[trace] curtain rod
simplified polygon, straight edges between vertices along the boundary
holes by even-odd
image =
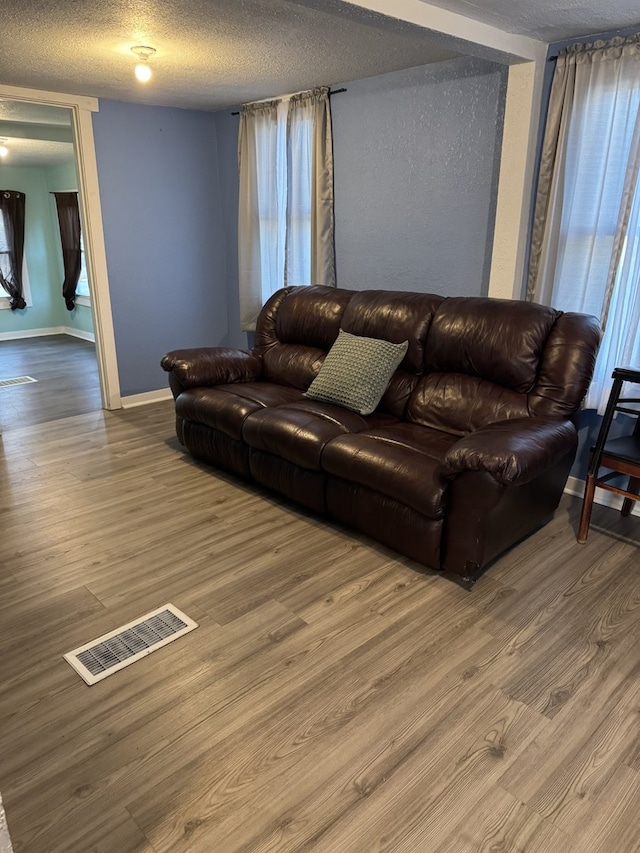
[[[627,36],[621,35],[610,37],[613,38],[635,39],[640,33],[633,33]],[[594,46],[590,47],[586,47],[583,52],[586,53],[596,52],[603,49],[602,47],[597,47]],[[562,49],[566,51],[577,44],[593,44],[593,42],[573,42],[573,43]],[[547,57],[547,61],[555,61],[560,57],[560,53]],[[608,41],[611,39],[596,39],[599,41]],[[640,43],[636,42],[637,46],[640,46]],[[630,44],[634,43],[631,40]]]
[[[331,98],[333,95],[343,93],[347,91],[347,87],[346,89],[345,87],[334,90],[330,90],[328,94]],[[231,113],[232,116],[236,116],[240,114],[240,112],[239,111],[235,111]]]

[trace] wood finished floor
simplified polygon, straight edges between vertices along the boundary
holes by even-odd
[[[26,375],[39,380],[35,383],[16,386],[0,387],[0,433],[12,429],[34,424],[41,424],[67,417],[99,410],[102,404],[94,343],[65,335],[48,336],[0,342],[0,380]]]
[[[638,853],[640,842],[640,521],[597,506],[587,546],[574,541],[580,502],[566,497],[553,521],[497,562],[470,593],[387,550],[190,460],[174,439],[171,403],[111,413],[99,412],[8,430],[0,440],[0,786],[16,853],[370,853],[377,850],[398,853]],[[93,687],[87,687],[62,658],[62,653],[170,601],[200,622],[200,628]]]

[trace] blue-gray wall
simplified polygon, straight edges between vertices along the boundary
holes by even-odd
[[[102,100],[93,120],[109,280],[121,391],[124,396],[167,387],[166,377],[158,363],[167,349],[223,344],[227,334],[226,245],[221,211],[215,115],[207,113]]]
[[[489,62],[462,59],[347,83],[347,91],[332,100],[335,168],[336,254],[339,285],[356,289],[381,288],[416,290],[474,296],[487,292],[507,70]],[[93,119],[121,392],[123,396],[166,387],[166,378],[157,365],[164,351],[178,347],[214,345],[248,346],[239,324],[237,256],[237,218],[238,196],[237,145],[238,120],[229,110],[215,114],[106,101]]]
[[[488,289],[507,69],[489,62],[466,58],[382,75],[346,84],[347,92],[332,98],[335,174],[336,254],[338,285],[358,289],[382,288],[428,291],[451,295],[485,295]]]

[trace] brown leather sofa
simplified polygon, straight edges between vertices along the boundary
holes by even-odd
[[[267,487],[308,508],[358,530],[430,568],[450,572],[470,587],[493,559],[548,520],[558,505],[576,452],[577,434],[571,419],[587,391],[599,342],[599,328],[595,318],[524,302],[481,298],[445,298],[432,294],[386,291],[358,291],[312,286],[280,289],[264,306],[258,321],[254,347],[250,352],[219,347],[170,351],[162,360],[175,398],[177,437],[195,457]],[[375,412],[363,416],[340,406],[303,397],[341,329],[356,335],[410,344]]]

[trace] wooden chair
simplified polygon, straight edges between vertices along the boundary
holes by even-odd
[[[622,495],[624,499],[621,513],[624,517],[629,515],[634,502],[640,500],[640,407],[640,398],[621,397],[623,382],[640,383],[640,369],[627,367],[614,369],[612,376],[614,381],[596,443],[591,452],[590,460],[577,539],[578,543],[585,543],[588,535],[595,489],[600,488]],[[609,439],[608,435],[614,416],[618,412],[633,416],[636,420],[632,433],[618,438]],[[619,485],[620,476],[629,477],[626,490]],[[608,473],[599,476],[600,468],[607,469]]]

